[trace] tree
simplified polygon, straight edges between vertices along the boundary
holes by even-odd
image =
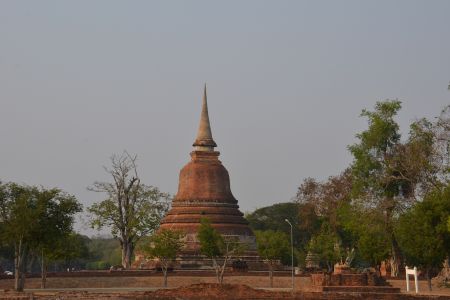
[[[311,220],[305,216],[299,217],[299,211],[303,211],[297,203],[292,202],[280,203],[257,209],[253,212],[245,215],[245,217],[253,231],[263,231],[272,230],[282,232],[290,232],[290,226],[283,220],[287,219],[292,220],[294,228],[298,228],[301,226],[301,222],[309,222],[313,223],[317,220]],[[306,231],[302,230],[294,230],[294,246],[299,247],[303,240],[309,240],[309,237],[304,237]],[[306,227],[301,229],[307,229]]]
[[[73,232],[62,232],[62,235],[53,236],[50,241],[41,240],[40,250],[41,262],[41,288],[46,289],[46,281],[49,262],[54,261],[64,261],[64,265],[70,269],[70,262],[75,259],[80,258],[84,258],[89,256],[89,251],[86,244],[86,238],[72,231]]]
[[[323,222],[320,231],[315,235],[311,239],[308,250],[318,255],[322,264],[326,265],[328,272],[332,272],[335,263],[341,259],[341,253],[342,253],[340,240],[336,233],[332,230],[331,226],[327,222]]]
[[[15,288],[18,292],[23,290],[25,281],[24,271],[27,259],[32,251],[40,249],[44,243],[54,239],[53,237],[62,237],[66,232],[71,231],[74,220],[74,214],[81,211],[81,206],[74,197],[65,193],[58,189],[52,189],[48,190],[41,188],[20,185],[13,183],[0,184],[0,222],[2,226],[1,238],[14,248],[15,272]]]
[[[334,235],[338,237],[341,242],[346,246],[350,246],[347,235],[344,231],[339,219],[339,211],[342,206],[351,202],[352,178],[350,170],[348,169],[336,176],[330,176],[325,182],[319,182],[312,178],[305,179],[298,189],[296,197],[296,201],[300,206],[300,231],[305,232],[310,231],[308,243],[313,235],[317,234],[321,229],[321,224],[327,223]],[[307,217],[308,213],[311,217]],[[308,222],[305,220],[313,220]]]
[[[164,278],[164,287],[167,287],[167,277],[168,269],[170,265],[176,258],[177,253],[184,247],[183,239],[185,235],[182,231],[176,230],[163,229],[151,236],[149,241],[145,243],[141,247],[144,253],[148,255],[151,258],[157,258],[160,263]]]
[[[437,188],[426,196],[423,202],[418,203],[409,211],[400,217],[396,230],[400,247],[404,254],[407,262],[411,266],[417,266],[425,271],[429,289],[431,292],[431,271],[439,269],[446,258],[450,256],[450,234],[447,230],[447,221],[450,215],[450,185],[444,188]]]
[[[391,267],[393,276],[397,276],[399,267],[399,251],[393,230],[393,220],[396,214],[400,213],[404,207],[405,202],[401,200],[408,200],[408,193],[403,193],[403,191],[410,191],[411,187],[410,182],[405,180],[402,176],[402,171],[395,167],[395,159],[400,141],[399,127],[394,118],[401,107],[401,102],[396,100],[390,101],[377,102],[375,106],[375,111],[371,111],[363,110],[361,116],[368,117],[368,129],[357,135],[359,143],[349,146],[349,150],[354,155],[354,160],[352,165],[353,185],[353,194],[354,198],[360,200],[366,208],[370,208],[383,211],[384,217],[384,221],[385,231],[389,233],[390,237]]]
[[[136,161],[137,157],[132,157],[126,151],[120,156],[113,155],[111,158],[112,168],[110,169],[104,168],[113,177],[113,182],[95,182],[89,190],[97,192],[102,192],[107,194],[107,199],[93,205],[87,209],[91,215],[91,227],[100,229],[105,226],[110,227],[112,235],[119,240],[122,252],[122,266],[128,269],[131,265],[131,260],[136,244],[142,236],[151,234],[159,225],[160,221],[167,211],[169,195],[160,192],[158,188],[142,184],[137,171]]]
[[[258,252],[260,256],[268,265],[269,269],[270,287],[273,287],[273,270],[276,263],[279,262],[282,257],[290,252],[289,237],[283,232],[269,230],[267,231],[257,231],[255,232],[258,248]]]
[[[222,235],[215,229],[211,225],[209,220],[202,217],[197,236],[200,243],[200,249],[201,253],[212,260],[214,269],[216,274],[216,278],[218,283],[222,284],[226,265],[233,255],[238,255],[245,249],[244,245],[240,243],[237,236],[226,235]]]
[[[121,253],[122,253],[120,244],[118,240],[113,238],[101,237],[90,238],[88,245],[88,249],[90,254],[90,259],[86,263],[86,269],[106,269],[113,266],[121,265]]]
[[[352,178],[350,169],[347,169],[337,176],[330,176],[326,182],[319,182],[312,178],[305,179],[298,189],[296,197],[296,201],[301,204],[309,204],[313,206],[317,215],[327,220],[327,221],[332,227],[335,232],[339,226],[337,219],[338,210],[339,206],[350,201],[351,197],[350,196],[352,188]]]
[[[384,230],[389,234],[390,244],[391,269],[393,277],[397,275],[400,261],[400,255],[397,238],[394,232],[394,224],[397,218],[436,187],[446,182],[449,178],[449,169],[450,111],[449,107],[443,110],[436,122],[432,123],[425,119],[419,119],[411,124],[408,139],[404,142],[400,141],[399,127],[394,118],[402,106],[398,100],[391,101],[377,102],[374,111],[363,110],[361,115],[368,118],[368,129],[357,135],[359,142],[348,147],[354,158],[352,166],[353,184],[353,200],[360,202],[366,210],[375,210],[380,211],[384,214],[384,218],[377,219],[381,224],[373,224],[375,228],[384,225]]]

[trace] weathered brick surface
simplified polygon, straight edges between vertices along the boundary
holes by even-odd
[[[173,201],[171,210],[167,214],[161,223],[161,229],[178,229],[186,232],[186,246],[180,255],[187,254],[199,254],[199,243],[196,236],[202,218],[208,218],[214,228],[223,234],[237,236],[243,242],[247,243],[249,246],[247,255],[256,255],[256,245],[254,235],[243,215],[239,210],[238,202],[234,197],[230,188],[230,180],[228,172],[218,158],[220,152],[212,151],[193,151],[191,154],[191,161],[180,171],[178,191]]]
[[[319,273],[317,274],[311,274],[312,284],[316,286],[377,286],[386,284],[383,279],[375,274],[370,273],[352,274],[333,274]]]

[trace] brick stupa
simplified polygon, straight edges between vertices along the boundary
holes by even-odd
[[[213,149],[218,146],[213,139],[211,129],[208,112],[206,88],[205,84],[200,123],[197,136],[193,145],[195,149],[190,153],[191,161],[180,170],[178,191],[172,202],[172,207],[163,220],[160,229],[178,229],[186,232],[186,247],[182,252],[181,256],[200,256],[200,246],[197,238],[197,234],[201,218],[208,218],[215,229],[222,234],[238,237],[241,243],[247,243],[246,257],[254,255],[256,248],[255,237],[239,209],[238,202],[231,192],[229,174],[218,158],[220,153]]]

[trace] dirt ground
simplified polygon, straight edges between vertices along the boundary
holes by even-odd
[[[419,294],[436,295],[448,295],[450,298],[450,288],[433,286],[431,293],[428,289],[427,281],[423,280],[419,280]],[[391,285],[391,286],[400,288],[400,289],[402,293],[406,293],[406,280],[404,279],[399,279],[397,280],[388,280],[388,281]],[[410,289],[412,290],[411,294],[415,294],[415,292],[414,281],[410,279]]]
[[[123,276],[125,277],[83,277],[47,278],[47,289],[74,288],[128,288],[131,290],[134,288],[161,288],[163,284],[163,276],[133,277]],[[253,288],[269,288],[269,280],[268,276],[225,276],[224,281],[225,284],[233,284],[246,285]],[[193,284],[210,283],[216,283],[215,277],[209,276],[168,276],[168,288],[188,286]],[[426,281],[419,281],[419,290],[421,295],[446,295],[450,300],[450,288],[440,287],[432,287],[435,289],[430,293],[427,288]],[[274,277],[274,291],[286,290],[291,287],[291,277],[283,276],[278,277]],[[308,291],[311,287],[311,282],[309,277],[295,277],[295,287],[296,291]],[[40,289],[40,278],[27,278],[26,283],[26,289]],[[0,290],[12,289],[14,282],[12,279],[0,279]],[[393,287],[399,287],[403,293],[406,292],[405,280],[388,280]],[[413,282],[411,282],[411,287],[414,287]]]
[[[47,278],[47,288],[51,289],[54,288],[123,288],[128,287],[151,288],[163,286],[163,276],[151,276],[149,277],[76,277],[54,278]],[[269,287],[269,278],[265,276],[224,276],[224,283],[233,284],[244,284],[256,288],[264,288]],[[194,276],[190,277],[184,276],[168,276],[168,287],[175,287],[184,286],[201,283],[216,283],[215,277],[207,276]],[[284,277],[274,277],[274,288],[291,288],[291,277]],[[40,278],[27,278],[24,286],[28,289],[33,289],[40,288]],[[310,277],[295,277],[295,283],[296,290],[301,287],[310,286]],[[2,279],[0,282],[0,289],[12,289],[15,282],[11,279]]]

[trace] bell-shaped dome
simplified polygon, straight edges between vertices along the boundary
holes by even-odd
[[[218,161],[219,152],[209,152],[195,151],[191,153],[192,160],[188,164],[184,166],[180,173],[178,192],[175,197],[174,202],[190,201],[197,202],[199,201],[206,202],[227,203],[236,204],[237,201],[232,194],[230,187],[230,181],[228,172],[219,160]]]
[[[254,235],[243,215],[239,210],[238,202],[234,197],[231,191],[229,174],[218,158],[220,153],[214,150],[216,144],[212,138],[206,99],[206,85],[205,87],[199,131],[194,145],[194,150],[191,154],[191,161],[182,168],[179,177],[178,191],[173,200],[171,208],[161,223],[161,228],[183,230],[187,235],[187,244],[185,252],[198,253],[199,245],[196,236],[202,218],[208,218],[212,226],[222,234],[237,236],[243,242],[247,244],[249,251],[256,251],[256,245]]]

